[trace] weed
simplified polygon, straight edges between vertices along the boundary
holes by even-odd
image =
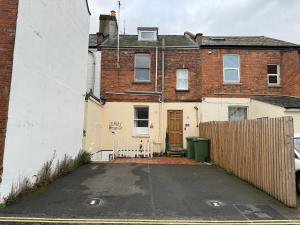
[[[65,155],[62,161],[58,161],[54,171],[52,167],[55,156],[55,153],[52,158],[52,159],[43,164],[42,168],[38,172],[36,176],[36,180],[33,185],[28,178],[24,178],[17,186],[13,184],[10,192],[8,196],[4,198],[4,203],[0,203],[0,208],[3,208],[13,203],[20,198],[26,196],[34,196],[44,192],[48,189],[45,187],[56,179],[62,176],[66,175],[70,173],[81,166],[87,164],[91,161],[91,154],[84,151],[80,151],[77,156],[73,160],[70,156]]]
[[[53,157],[52,159],[43,164],[43,165],[40,171],[38,172],[36,180],[35,187],[41,187],[47,185],[51,182],[52,174],[52,166],[54,159]]]
[[[16,201],[18,196],[18,194],[17,187],[14,185],[13,184],[10,192],[8,196],[4,198],[4,205],[6,206],[10,205]]]
[[[62,176],[66,175],[70,173],[74,170],[74,160],[70,157],[66,155],[65,155],[62,161],[58,161],[56,168],[53,175],[53,179],[55,179]]]
[[[77,168],[86,164],[90,163],[91,159],[91,154],[85,151],[80,151],[76,158],[74,160],[74,167]]]

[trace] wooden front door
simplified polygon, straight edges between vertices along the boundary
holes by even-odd
[[[183,147],[183,112],[180,110],[168,110],[168,121],[167,128],[169,136],[169,145],[171,148],[172,149],[179,149]]]

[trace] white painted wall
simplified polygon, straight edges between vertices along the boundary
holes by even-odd
[[[98,98],[100,98],[100,84],[101,82],[100,77],[101,71],[101,52],[93,49],[91,49],[89,50],[88,59],[88,70],[87,83],[87,87],[86,92],[89,93],[92,88],[94,95]]]
[[[228,107],[231,106],[239,106],[248,107],[248,114],[249,116],[249,111],[250,101],[252,101],[248,98],[220,98],[204,97],[201,106],[200,116],[201,118],[201,122],[218,121],[228,121]]]
[[[89,18],[85,0],[20,0],[19,5],[14,56],[7,131],[5,146],[2,182],[0,187],[1,199],[8,194],[13,183],[17,183],[24,177],[32,178],[47,160],[51,159],[52,155],[56,151],[56,159],[60,159],[66,154],[74,157],[82,147],[82,137],[84,113],[84,96],[86,88],[88,46]]]

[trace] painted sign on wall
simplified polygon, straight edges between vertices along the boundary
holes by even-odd
[[[122,122],[116,121],[111,121],[113,122],[109,122],[109,130],[111,131],[122,130],[123,129],[122,126]]]

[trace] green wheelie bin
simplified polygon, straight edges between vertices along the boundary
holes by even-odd
[[[206,162],[210,160],[209,147],[209,139],[201,137],[200,137],[193,139],[193,143],[195,152],[195,160],[199,162]]]
[[[195,136],[194,137],[192,136],[190,137],[186,137],[187,143],[187,156],[189,159],[193,159],[194,161],[195,157],[195,154],[194,145],[193,141],[197,138],[200,138]]]

